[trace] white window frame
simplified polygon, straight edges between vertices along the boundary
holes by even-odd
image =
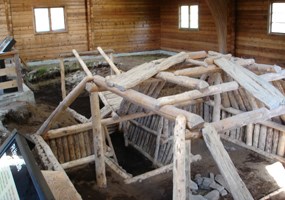
[[[186,30],[191,30],[195,31],[199,30],[200,26],[199,19],[200,18],[199,15],[199,5],[198,3],[194,3],[192,4],[185,4],[179,5],[179,9],[178,7],[179,13],[178,12],[179,16],[179,20],[178,25],[179,29]],[[198,27],[196,28],[191,28],[191,6],[197,6],[198,8],[198,17],[197,15],[198,19],[197,18]],[[188,17],[189,21],[188,22],[188,26],[187,28],[183,27],[181,27],[181,21],[182,23],[181,14],[181,7],[184,6],[188,6]]]
[[[285,5],[285,1],[275,0],[277,1],[270,1],[269,7],[269,11],[268,24],[268,34],[277,35],[285,35],[285,29],[284,32],[276,32],[272,31],[272,25],[273,21],[272,23],[273,8],[273,4],[276,3],[284,3]],[[284,22],[285,24],[285,20],[284,18]]]
[[[35,34],[39,34],[54,33],[61,33],[66,32],[68,31],[67,26],[67,22],[66,11],[65,6],[51,6],[49,7],[35,7],[33,8],[34,22],[34,30]],[[35,9],[48,9],[48,13],[49,27],[49,31],[39,31],[38,33],[36,25],[36,20]],[[54,8],[63,8],[64,16],[64,27],[65,25],[64,29],[54,30],[52,30],[52,24],[51,9],[53,9]]]

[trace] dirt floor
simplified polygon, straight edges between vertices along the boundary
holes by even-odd
[[[172,173],[167,173],[141,182],[128,185],[124,184],[122,179],[114,173],[111,169],[107,169],[108,188],[104,189],[97,189],[95,179],[95,169],[94,164],[89,164],[66,171],[70,178],[81,195],[83,199],[101,199],[126,200],[130,199],[137,200],[152,200],[172,199]],[[34,90],[37,104],[27,106],[26,116],[26,120],[17,120],[12,117],[7,117],[4,121],[4,125],[10,130],[17,129],[20,133],[29,134],[34,133],[48,117],[61,100],[60,83],[59,76],[55,78],[37,83],[27,83]],[[225,146],[231,157],[241,177],[256,200],[278,189],[276,183],[266,170],[265,166],[272,164],[274,161],[266,159],[252,152],[230,143],[225,142]],[[125,148],[122,141],[122,134],[118,133],[111,136],[121,166],[133,175],[137,175],[153,169],[151,163],[145,158],[133,149],[131,147]],[[192,164],[192,176],[199,173],[206,177],[211,172],[218,175],[219,172],[202,139],[199,139],[192,142],[192,148],[193,154],[201,154],[202,160]],[[124,71],[142,63],[161,58],[166,56],[158,55],[160,56],[142,56],[115,58],[117,65]],[[90,107],[88,94],[83,94],[70,106],[87,117],[90,117]],[[53,126],[53,128],[59,128],[78,123],[66,112]],[[67,75],[67,89],[71,90],[85,73],[78,71]],[[103,65],[99,68],[92,69],[93,73],[104,75],[109,74],[109,68]],[[277,196],[270,199],[285,199],[285,196]],[[171,92],[171,84],[165,92]],[[232,199],[229,195],[223,199]],[[200,191],[202,195],[207,191]]]
[[[125,199],[140,200],[163,200],[172,199],[172,174],[171,172],[156,176],[146,180],[128,185],[124,184],[123,180],[110,169],[107,170],[108,187],[105,189],[98,189],[95,180],[95,168],[94,164],[89,164],[69,170],[67,172],[75,186],[84,199],[97,199],[102,200],[107,199],[111,200],[112,199],[121,200]],[[241,177],[244,181],[254,198],[255,199],[259,199],[272,192],[276,191],[279,187],[276,182],[268,173],[265,167],[275,162],[275,161],[266,159],[253,152],[240,147],[234,144],[224,141],[224,145],[233,161]],[[192,142],[192,150],[193,154],[199,154],[202,156],[202,160],[192,164],[191,169],[192,177],[197,174],[208,177],[210,172],[215,174],[219,174],[219,171],[206,146],[203,140],[199,139]],[[123,161],[132,163],[127,171],[128,173],[136,172],[141,169],[150,168],[150,166],[141,155],[137,155],[137,158],[134,160],[128,157],[122,157]],[[285,199],[285,196],[280,195],[271,198],[271,199],[280,200]],[[210,191],[204,190],[199,190],[199,194],[203,195]],[[229,195],[219,199],[229,200],[233,198]],[[134,149],[128,148],[128,155],[133,154]],[[123,145],[121,148],[124,149]]]

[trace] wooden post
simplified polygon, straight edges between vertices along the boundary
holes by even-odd
[[[277,151],[277,155],[284,157],[285,149],[285,133],[283,132],[281,132],[281,136],[279,138],[278,146]]]
[[[215,104],[213,108],[213,118],[212,118],[214,122],[215,122],[220,120],[221,112],[221,95],[219,94],[215,94],[214,96],[214,100]],[[222,80],[221,78],[221,74],[220,73],[216,73],[215,75],[214,73],[215,79],[215,85],[217,85],[221,84]]]
[[[61,82],[61,86],[62,98],[63,100],[66,96],[66,92],[65,81],[65,75],[64,62],[62,58],[60,58],[60,68]]]
[[[185,171],[186,175],[185,173],[186,179],[186,200],[192,200],[190,199],[191,189],[190,187],[191,183],[191,155],[192,157],[191,152],[191,140],[186,140],[185,143]]]
[[[97,92],[94,92],[90,94],[90,102],[92,118],[93,139],[94,147],[95,163],[96,179],[98,187],[103,188],[107,186],[106,174],[105,169],[105,165],[104,146],[103,135],[101,125],[101,120],[99,102],[99,97]]]
[[[203,137],[207,146],[213,157],[221,173],[225,179],[226,182],[230,189],[230,191],[232,195],[235,200],[253,200],[253,198],[246,186],[240,177],[235,167],[223,145],[221,141],[217,132],[213,126],[209,124],[205,124],[205,128],[202,131]]]
[[[72,51],[75,56],[79,62],[81,66],[87,75],[87,76],[92,77],[92,74],[88,68],[88,67],[85,63],[81,58],[78,53],[74,48]]]
[[[113,71],[118,75],[119,74],[121,74],[120,70],[115,66],[113,62],[105,53],[102,49],[101,47],[97,47],[97,49],[99,52],[108,63]]]
[[[114,63],[114,57],[112,52],[111,54],[110,52],[109,57],[112,63]],[[113,75],[115,75],[115,73],[113,69],[111,67],[110,71],[110,74]]]
[[[185,160],[185,136],[186,124],[186,120],[185,116],[181,115],[177,115],[175,124],[174,133],[174,141],[173,162],[173,200],[185,200],[186,198],[186,181]]]
[[[161,117],[158,125],[158,129],[156,137],[157,137],[156,140],[156,144],[154,157],[154,161],[153,163],[154,165],[157,164],[159,150],[160,148],[161,134],[162,136],[164,118],[162,117]]]
[[[17,52],[14,56],[14,60],[16,69],[17,81],[18,90],[19,92],[23,92],[23,81],[22,79],[21,68],[19,55]]]

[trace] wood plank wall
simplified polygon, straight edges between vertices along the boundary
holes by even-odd
[[[0,41],[5,38],[6,35],[7,37],[8,31],[7,27],[6,12],[5,7],[4,0],[0,0]]]
[[[100,46],[107,49],[111,48],[118,52],[130,52],[150,50],[156,50],[160,48],[160,23],[159,2],[150,0],[95,0],[92,1],[96,3],[93,5],[92,28],[94,46]]]
[[[11,16],[12,20],[14,37],[17,42],[15,47],[19,50],[21,58],[29,60],[39,60],[59,57],[58,54],[65,52],[70,51],[74,48],[80,51],[87,51],[87,34],[86,13],[85,0],[59,0],[55,1],[45,0],[27,0],[23,1],[15,0],[11,0]],[[63,33],[41,34],[35,34],[34,30],[33,15],[33,7],[37,6],[65,6],[66,10],[68,32]]]
[[[181,50],[189,50],[193,51],[202,50],[218,50],[218,42],[216,29],[214,21],[211,13],[208,6],[204,0],[187,0],[189,1],[181,0],[161,0],[161,48],[164,49],[174,50],[172,49]],[[195,3],[199,2],[199,18],[200,16],[199,27],[200,25],[199,31],[191,31],[179,30],[178,27],[179,16],[178,15],[179,9],[179,5],[186,4]]]
[[[251,57],[255,58],[258,62],[262,63],[266,63],[277,64],[285,67],[285,35],[269,35],[267,32],[268,19],[269,1],[267,0],[238,0],[237,3],[236,39],[236,55],[240,57]]]

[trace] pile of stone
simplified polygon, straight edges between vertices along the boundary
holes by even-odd
[[[218,174],[215,176],[212,172],[211,174],[210,172],[209,177],[202,177],[200,173],[196,175],[194,180],[191,185],[192,195],[190,199],[197,200],[218,200],[221,198],[219,197],[224,197],[228,194],[229,188],[226,183],[222,175]],[[204,196],[200,195],[194,195],[199,193],[203,191],[207,192]]]

